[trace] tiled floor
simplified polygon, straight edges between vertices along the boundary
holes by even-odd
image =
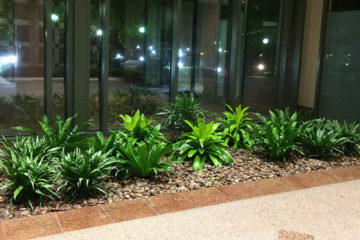
[[[279,193],[286,193],[290,191],[353,180],[360,179],[360,166],[308,173],[274,179],[262,180],[254,182],[249,182],[213,188],[209,188],[192,191],[128,201],[122,201],[117,203],[83,208],[74,210],[18,219],[2,221],[2,233],[0,236],[7,240],[15,239],[19,240],[45,236],[65,232],[105,225],[112,226],[111,223],[124,222],[122,226],[128,225],[124,231],[128,231],[134,228],[130,220],[149,217],[169,213],[217,204],[224,205],[220,203],[230,204],[233,201]],[[287,203],[291,204],[291,199],[285,195],[274,203],[274,207]],[[164,231],[168,231],[166,226],[174,220],[169,218],[168,221],[155,223],[162,225]],[[327,201],[320,196],[312,196],[316,201],[320,202]],[[316,211],[320,211],[322,204],[316,206]],[[299,208],[306,207],[302,202],[299,202]],[[243,227],[247,226],[251,227],[250,220]],[[156,219],[150,221],[157,221],[158,218],[146,218],[149,219]],[[152,225],[146,225],[151,231]],[[167,239],[172,239],[170,232]],[[339,197],[338,202],[345,201]],[[360,202],[356,197],[353,201]],[[244,210],[237,214],[242,215]],[[186,221],[186,217],[180,221]],[[218,226],[214,226],[214,232]],[[88,238],[76,238],[79,239],[90,239]],[[141,237],[132,239],[143,239]],[[324,206],[324,211],[328,208]],[[114,239],[123,239],[119,237]],[[268,223],[264,222],[264,226]]]
[[[360,180],[355,180],[334,184],[292,191],[229,202],[153,216],[151,217],[122,222],[86,229],[59,234],[39,239],[37,240],[85,240],[89,239],[124,240],[139,240],[143,239],[152,240],[249,240],[359,240],[360,232]]]

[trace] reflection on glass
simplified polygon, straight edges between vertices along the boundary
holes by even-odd
[[[228,69],[229,39],[230,7],[230,1],[222,1],[218,0],[212,1],[208,0],[198,1],[192,1],[184,0],[182,6],[182,27],[180,43],[180,48],[178,51],[179,63],[178,61],[179,73],[179,92],[193,92],[200,97],[205,107],[211,110],[218,111],[222,111],[223,107],[222,102],[226,101],[228,86]]]
[[[196,11],[196,7],[197,1],[189,0],[182,0],[181,25],[181,32],[179,41],[180,41],[178,52],[178,61],[177,65],[179,69],[178,74],[178,92],[187,92],[193,91],[191,82],[193,69],[192,66],[192,57],[195,57],[194,53],[196,53],[196,49],[193,48],[194,42],[194,35],[193,37],[194,29],[194,21],[196,20],[194,15],[194,11]]]
[[[100,25],[101,24],[100,17],[100,10],[99,12],[100,4],[101,0],[91,0],[90,9],[91,7],[90,16],[90,77],[89,81],[90,87],[90,96],[89,100],[90,108],[90,118],[94,120],[93,124],[90,128],[93,130],[99,130],[100,114],[100,101],[99,94],[100,87],[99,89],[100,79],[100,55],[101,41],[102,31]]]
[[[172,0],[110,0],[110,57],[109,80],[109,97],[108,101],[109,109],[109,120],[108,124],[110,128],[115,128],[119,127],[119,114],[129,114],[139,109],[144,113],[148,115],[155,113],[158,107],[167,103],[169,95],[172,26]]]
[[[23,0],[25,1],[1,0],[0,3],[0,135],[13,135],[16,133],[10,128],[19,125],[25,125],[36,129],[38,125],[37,121],[41,118],[44,113],[43,103],[44,89],[44,77],[43,72],[44,60],[43,17],[43,6],[41,1]]]
[[[53,81],[53,116],[58,115],[64,117],[65,111],[65,105],[64,88],[65,84],[64,80],[65,72],[65,13],[65,2],[62,0],[53,0],[52,5],[52,12],[50,15],[52,22],[52,36],[53,40],[52,49],[52,53],[53,57],[52,61]]]
[[[243,99],[243,105],[250,106],[255,110],[263,112],[273,107],[274,100],[274,83],[276,76],[276,62],[278,39],[278,33],[280,9],[280,0],[253,0],[249,2],[247,24],[245,59],[245,71]]]
[[[322,72],[320,82],[320,90],[318,107],[320,116],[334,119],[352,121],[359,121],[360,117],[360,100],[360,83],[359,79],[360,71],[360,48],[358,43],[360,38],[360,29],[357,24],[360,23],[360,8],[359,1],[343,0],[333,0],[331,8],[332,10],[328,15],[326,32],[325,37],[324,55],[322,61]]]

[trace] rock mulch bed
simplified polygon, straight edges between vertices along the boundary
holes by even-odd
[[[92,205],[109,203],[164,194],[179,192],[208,187],[225,185],[248,181],[254,181],[262,179],[272,178],[325,169],[355,165],[360,165],[360,158],[347,157],[343,156],[328,161],[313,159],[295,157],[286,163],[265,161],[260,157],[250,152],[241,150],[236,151],[229,149],[235,161],[234,163],[220,168],[216,168],[211,165],[205,165],[204,169],[195,173],[190,162],[174,165],[174,172],[168,176],[165,174],[155,176],[151,179],[145,179],[135,178],[121,181],[111,178],[107,179],[108,184],[107,189],[108,195],[93,198],[78,200],[72,203],[67,203],[63,201],[54,201],[43,203],[42,206],[37,206],[32,210],[24,204],[16,204],[11,206],[5,192],[0,192],[0,203],[1,219],[7,219],[16,218],[34,215],[39,215],[51,212],[62,211]],[[5,179],[0,179],[1,183]]]

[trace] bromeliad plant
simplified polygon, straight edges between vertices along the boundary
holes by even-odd
[[[220,124],[212,122],[206,124],[205,120],[198,120],[198,122],[195,126],[187,120],[186,122],[192,130],[191,132],[185,133],[180,137],[182,140],[176,144],[175,150],[179,151],[178,152],[178,156],[180,161],[184,161],[185,159],[189,159],[193,160],[193,165],[195,171],[203,169],[204,165],[206,161],[211,161],[215,166],[219,167],[226,163],[232,163],[233,161],[232,157],[225,149],[227,146],[227,144],[223,142],[221,136],[215,132]]]
[[[252,144],[253,146],[253,141],[250,137],[249,131],[253,130],[252,129],[252,118],[248,117],[249,113],[246,111],[250,108],[246,107],[244,108],[240,105],[235,108],[235,111],[230,105],[226,105],[229,111],[224,111],[225,119],[219,119],[223,128],[224,138],[227,143],[232,145],[235,150],[241,147],[245,147],[251,150]]]
[[[197,119],[201,119],[205,117],[208,113],[201,108],[198,100],[194,96],[192,93],[189,97],[185,94],[181,94],[176,97],[174,101],[167,106],[162,109],[162,111],[156,115],[161,115],[166,117],[164,122],[164,126],[172,129],[176,129],[185,131],[190,130],[189,125],[184,121],[188,121],[192,124],[196,124]]]
[[[297,113],[291,114],[289,108],[283,110],[269,111],[270,118],[269,119],[264,116],[260,114],[256,114],[256,115],[262,123],[255,124],[254,140],[255,140],[254,146],[259,150],[259,149],[263,150],[267,158],[273,160],[280,160],[285,162],[289,156],[293,153],[303,154],[297,142],[302,133],[301,125],[298,120]]]
[[[26,127],[21,126],[17,127],[14,127],[14,129],[20,131],[28,133],[34,136],[39,136],[43,137],[46,141],[47,145],[51,147],[61,147],[65,149],[65,151],[69,151],[77,147],[82,147],[84,144],[84,132],[81,132],[81,129],[90,124],[90,121],[87,121],[74,126],[72,126],[72,122],[76,115],[67,119],[64,122],[58,114],[55,119],[55,128],[53,128],[51,122],[47,116],[44,116],[41,121],[38,122],[41,127],[43,132],[44,133],[40,134]]]
[[[4,138],[2,142],[4,149],[0,151],[0,168],[2,173],[6,176],[9,181],[4,184],[2,188],[8,188],[12,193],[12,197],[11,201],[27,202],[32,209],[32,202],[44,199],[53,199],[59,195],[55,192],[53,183],[55,176],[54,166],[52,159],[54,155],[59,149],[57,148],[49,148],[45,140],[38,137],[29,137],[19,138],[17,137],[13,142],[9,142]]]
[[[61,188],[64,188],[65,192],[69,193],[72,198],[81,197],[94,196],[98,192],[106,193],[103,187],[104,187],[103,181],[105,177],[109,175],[114,168],[115,164],[114,158],[110,157],[110,151],[105,153],[93,149],[85,150],[77,149],[73,152],[68,153],[62,152],[58,167],[61,178]]]
[[[339,133],[340,129],[336,130],[334,127],[334,123],[332,123],[328,120],[324,119],[316,119],[304,123],[304,131],[300,139],[301,144],[304,149],[307,156],[322,159],[328,159],[335,154],[343,154],[342,148],[348,141],[346,137],[342,137]]]

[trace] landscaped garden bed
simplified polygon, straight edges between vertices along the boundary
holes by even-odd
[[[77,126],[71,127],[72,117],[64,121],[58,116],[55,129],[45,116],[40,123],[43,130],[42,135],[24,127],[15,128],[30,133],[33,137],[21,137],[12,142],[3,139],[3,149],[0,153],[1,175],[0,205],[1,211],[1,218],[6,219],[66,210],[91,205],[101,204],[210,187],[248,181],[253,181],[351,165],[359,165],[360,139],[359,125],[341,123],[324,119],[307,120],[290,110],[270,112],[268,118],[258,114],[259,123],[254,122],[249,116],[248,109],[239,106],[224,113],[225,117],[214,122],[205,122],[206,113],[201,110],[196,100],[183,96],[168,107],[160,114],[165,116],[164,126],[170,129],[171,142],[160,133],[161,125],[148,119],[138,111],[133,116],[121,115],[123,130],[112,132],[108,139],[100,133],[92,137],[87,137],[79,130],[89,122]],[[182,132],[180,139],[176,132]]]

